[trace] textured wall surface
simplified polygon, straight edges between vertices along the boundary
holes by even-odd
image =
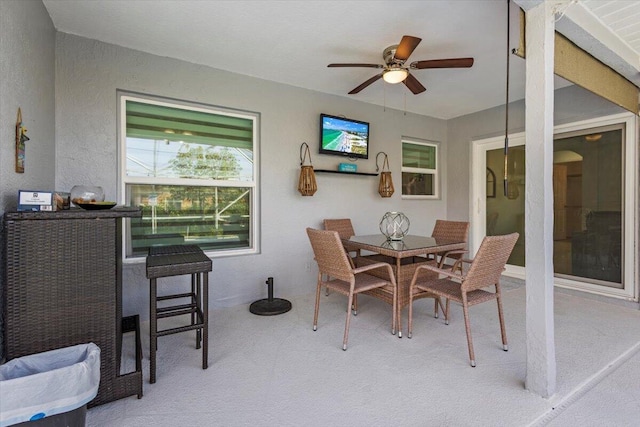
[[[117,198],[117,89],[257,112],[261,115],[260,183],[261,187],[261,254],[215,259],[211,297],[212,307],[244,304],[266,296],[265,277],[274,276],[277,297],[309,293],[315,284],[315,268],[304,227],[320,227],[324,217],[351,217],[358,233],[377,233],[379,218],[388,210],[404,211],[412,221],[411,233],[429,234],[436,218],[469,219],[470,146],[472,140],[502,134],[504,125],[504,106],[444,122],[440,120],[364,104],[348,98],[333,96],[226,72],[56,32],[43,5],[38,1],[1,0],[0,5],[0,130],[4,142],[0,147],[0,213],[15,208],[18,188],[68,190],[75,184],[91,184],[104,186],[108,200]],[[296,190],[301,141],[310,143],[314,167],[332,169],[341,161],[338,157],[317,155],[318,117],[321,112],[369,121],[372,134],[372,159],[358,161],[358,170],[375,172],[375,152],[388,152],[396,188],[393,198],[383,199],[377,195],[377,177],[317,174],[319,189],[314,197],[301,197]],[[402,200],[400,196],[401,136],[442,142],[440,155],[442,199],[433,201]],[[555,124],[620,112],[619,108],[577,87],[569,87],[556,92]],[[140,313],[145,319],[148,309],[148,288],[143,264],[128,264],[124,270],[125,314]],[[14,173],[14,125],[19,105],[28,133],[26,173]],[[524,102],[510,104],[510,128],[515,132],[524,129]]]
[[[0,140],[0,214],[17,207],[18,189],[43,190],[53,190],[55,181],[54,96],[54,70],[55,30],[46,10],[41,2],[32,1],[2,0],[0,6]],[[15,125],[19,106],[22,111],[23,124],[27,129],[27,134],[30,139],[26,144],[26,156],[25,173],[15,173]],[[0,362],[3,358],[2,329],[2,316],[0,316]],[[0,262],[0,295],[4,282],[4,264]],[[5,250],[3,244],[0,253]]]
[[[61,189],[68,189],[77,184],[102,185],[109,200],[117,198],[117,89],[257,112],[261,114],[260,163],[261,254],[214,259],[211,299],[212,307],[238,305],[266,297],[266,277],[274,277],[276,297],[281,297],[312,292],[315,286],[316,268],[305,230],[307,226],[320,228],[323,217],[351,217],[357,233],[377,233],[379,220],[388,211],[403,211],[411,219],[411,233],[430,234],[436,218],[446,218],[446,161],[442,162],[443,200],[400,200],[401,137],[406,136],[441,142],[441,159],[446,159],[446,122],[439,120],[365,104],[343,97],[333,96],[226,72],[177,60],[152,55],[71,35],[59,33],[56,51],[56,105],[57,181]],[[300,145],[304,140],[310,145],[314,168],[335,169],[342,158],[317,154],[319,141],[319,116],[321,112],[367,121],[371,124],[371,157],[357,162],[358,171],[375,172],[375,154],[380,151],[388,153],[397,191],[390,199],[382,199],[377,192],[377,177],[317,173],[318,191],[313,197],[302,197],[297,191]],[[126,265],[124,275],[124,313],[140,313],[144,319],[148,316],[148,285],[142,264]]]
[[[19,189],[44,190],[53,190],[55,181],[55,145],[54,124],[55,120],[54,101],[54,72],[55,30],[47,12],[42,3],[38,1],[18,1],[11,0],[0,2],[0,107],[0,128],[2,144],[0,146],[0,212],[17,207],[17,194]],[[18,107],[22,110],[23,125],[27,128],[26,157],[25,173],[19,174],[15,172],[15,127]]]

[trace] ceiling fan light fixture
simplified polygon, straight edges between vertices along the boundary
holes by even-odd
[[[391,84],[395,84],[403,82],[407,78],[408,74],[408,70],[401,68],[392,68],[383,72],[383,77],[384,81]]]

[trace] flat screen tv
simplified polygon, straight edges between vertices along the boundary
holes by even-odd
[[[321,114],[320,119],[320,154],[327,154],[358,158],[368,159],[369,149],[369,123],[361,121],[328,115],[329,114]]]

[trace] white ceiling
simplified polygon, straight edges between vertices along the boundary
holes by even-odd
[[[620,1],[594,0],[583,0],[582,4],[603,22],[608,27],[634,50],[640,53],[640,1],[636,0]]]
[[[456,117],[504,104],[507,48],[506,43],[507,0],[355,1],[278,1],[166,0],[162,1],[102,0],[85,1],[71,0],[43,0],[57,30],[159,55],[183,60],[237,73],[355,99],[361,101],[444,119]],[[327,64],[336,62],[383,63],[382,52],[389,45],[397,44],[405,33],[423,39],[408,61],[462,57],[475,57],[473,68],[412,70],[412,74],[427,88],[427,92],[415,96],[403,85],[390,85],[379,80],[356,95],[346,95],[349,91],[380,71],[364,68],[327,68]],[[616,36],[635,52],[640,70],[640,1],[608,1],[582,0],[581,9],[602,14],[602,21],[617,28]],[[511,55],[510,101],[524,97],[524,60]],[[518,5],[512,2],[510,49],[516,47],[518,40]],[[541,0],[513,0],[519,3],[535,3]],[[624,14],[614,13],[621,6],[628,8]],[[637,14],[635,19],[627,20],[631,13]],[[569,84],[558,78],[558,85]]]

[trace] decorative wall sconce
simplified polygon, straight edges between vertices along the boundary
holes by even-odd
[[[376,172],[380,171],[379,170],[378,161],[378,156],[383,153],[384,157],[382,169],[380,173],[380,178],[378,190],[380,196],[384,198],[391,197],[394,192],[394,188],[391,173],[389,166],[387,154],[383,152],[379,152],[376,156]]]
[[[307,142],[302,142],[300,149],[300,161],[301,169],[299,178],[298,189],[302,196],[312,196],[317,190],[317,185],[311,159],[309,148]],[[309,165],[304,165],[307,155],[309,159]]]

